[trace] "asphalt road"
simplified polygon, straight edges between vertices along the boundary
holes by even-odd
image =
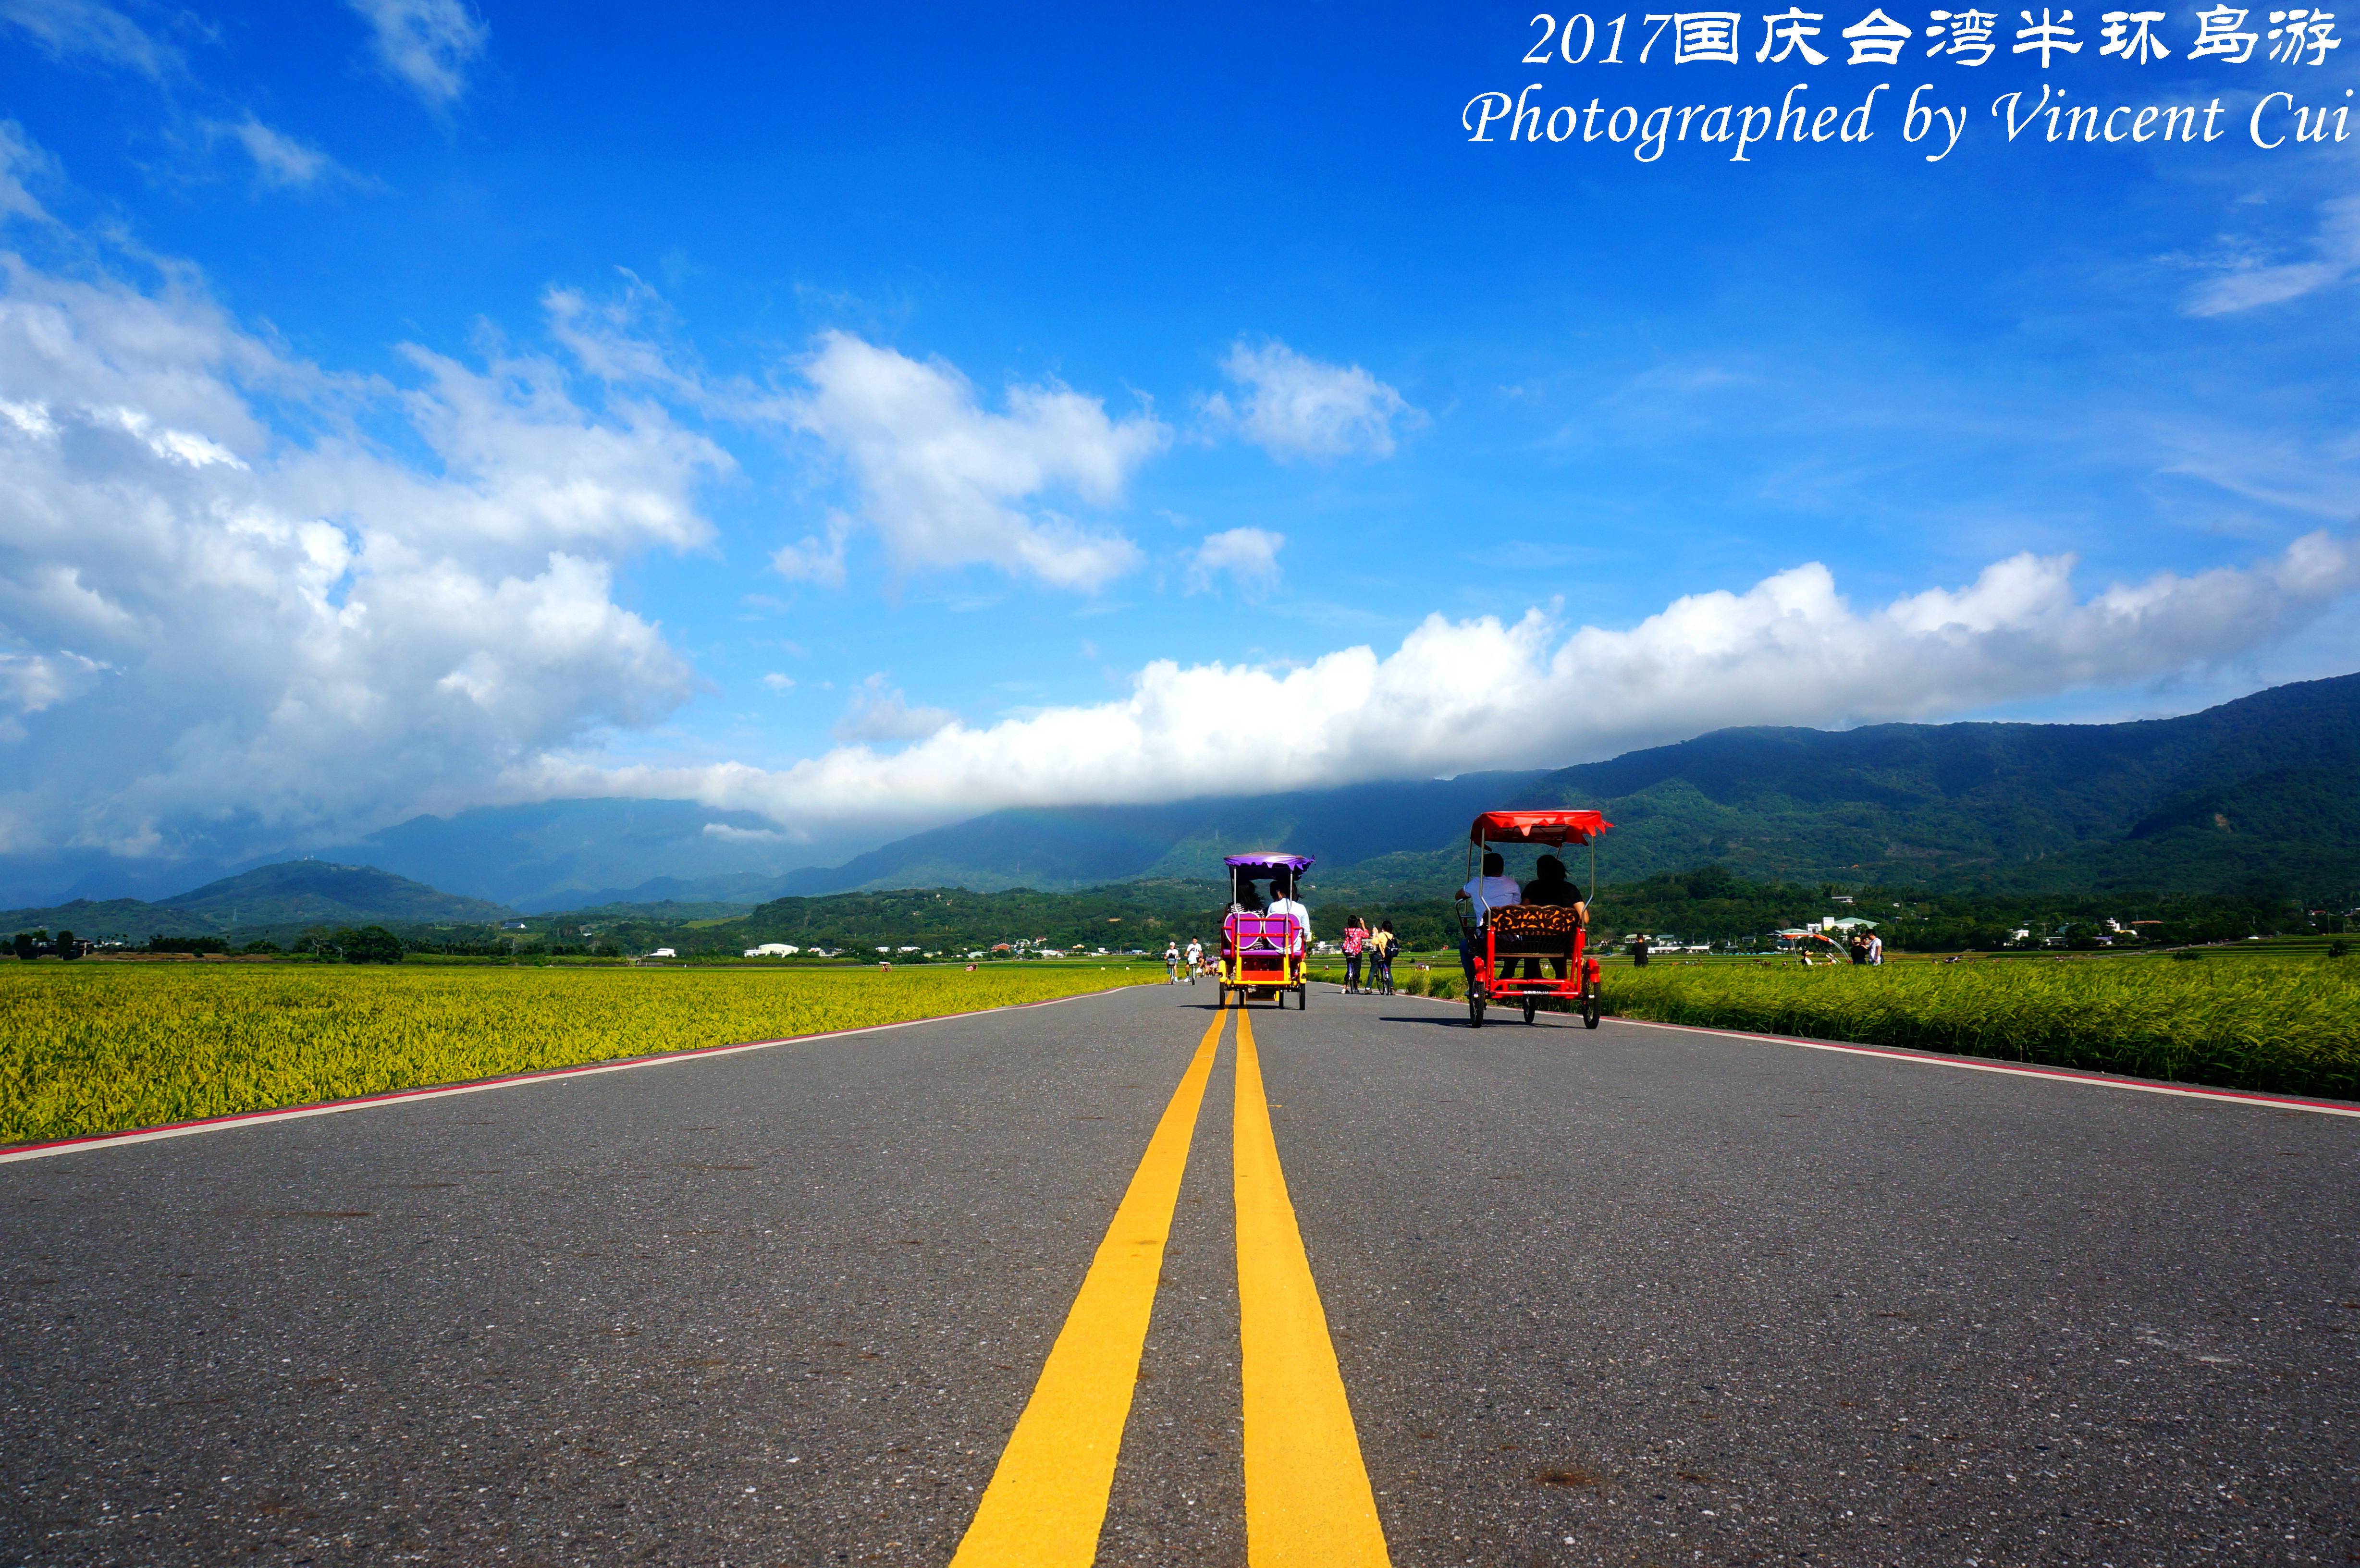
[[[1272,1126],[1394,1563],[2352,1563],[2360,1552],[2360,1120],[1976,1073],[1619,1023],[1464,1026],[1464,1009],[1328,993],[1252,1018]],[[1154,986],[1058,1006],[0,1166],[0,1563],[947,1563],[1211,1013],[1208,990]],[[1233,1027],[1203,1095],[1098,1548],[1103,1563],[1245,1563],[1237,1225],[1232,1199]]]

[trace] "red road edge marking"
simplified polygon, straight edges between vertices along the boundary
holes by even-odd
[[[2062,1080],[2130,1091],[2275,1106],[2350,1117],[2360,1117],[2360,1105],[2253,1092],[2182,1086],[2031,1064],[2009,1064],[1952,1055],[1816,1040],[1617,1017],[1617,1022],[1648,1028],[1660,1028],[1837,1052],[1874,1056],[1924,1064],[2022,1076]]]
[[[143,1142],[280,1120],[335,1114],[417,1100],[535,1083],[567,1077],[610,1073],[902,1028],[997,1012],[1047,1006],[1131,988],[1117,986],[995,1008],[977,1009],[771,1040],[697,1048],[401,1091],[321,1103],[273,1108],[25,1145],[0,1147],[0,1163],[49,1157],[94,1146]]]
[[[1941,1053],[1827,1041],[1642,1019],[1609,1014],[1612,1022],[1644,1028],[1655,1028],[1821,1051],[1872,1056],[1925,1065],[2071,1082],[2129,1091],[2279,1107],[2360,1119],[2360,1105],[2253,1092],[2176,1085],[2031,1064],[2012,1064]]]

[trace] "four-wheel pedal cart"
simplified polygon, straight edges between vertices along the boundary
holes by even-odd
[[[1598,1029],[1602,1013],[1599,961],[1588,954],[1581,911],[1569,904],[1511,904],[1491,909],[1480,908],[1462,887],[1457,909],[1474,972],[1468,997],[1470,1028],[1481,1028],[1487,1006],[1521,1007],[1525,1023],[1533,1023],[1543,997],[1570,1002],[1587,1028]],[[1469,833],[1468,883],[1476,883],[1485,856],[1495,844],[1590,845],[1590,893],[1596,893],[1596,836],[1611,826],[1597,811],[1495,811],[1475,816]]]
[[[1307,931],[1292,913],[1267,913],[1267,901],[1256,890],[1257,882],[1288,889],[1299,899],[1299,879],[1315,857],[1284,854],[1251,854],[1225,856],[1230,880],[1229,898],[1222,921],[1218,1001],[1225,1007],[1234,992],[1239,1002],[1273,998],[1282,1009],[1290,992],[1301,1011],[1307,1004],[1306,962]]]

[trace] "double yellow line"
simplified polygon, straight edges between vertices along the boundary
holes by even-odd
[[[1249,1016],[1235,1008],[1214,1019],[1160,1120],[960,1546],[953,1568],[1088,1568],[1096,1554],[1190,1144],[1222,1032],[1233,1011],[1238,1021],[1233,1150],[1243,1400],[1243,1456],[1249,1563],[1258,1568],[1306,1564],[1378,1568],[1390,1563],[1335,1353],[1280,1163]]]

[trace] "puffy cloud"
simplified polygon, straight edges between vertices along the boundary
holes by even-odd
[[[615,395],[585,407],[554,360],[500,351],[478,367],[413,349],[416,384],[405,389],[326,374],[244,330],[182,275],[145,287],[103,275],[63,277],[0,255],[0,733],[17,743],[0,798],[0,848],[240,855],[370,828],[396,813],[497,798],[501,775],[613,726],[649,725],[688,699],[694,676],[657,626],[614,603],[614,563],[648,549],[697,547],[711,536],[693,492],[728,458],[654,406]],[[363,433],[390,425],[406,457]]]
[[[1234,344],[1222,367],[1243,392],[1241,406],[1233,406],[1226,394],[1214,394],[1204,401],[1205,411],[1215,422],[1234,428],[1275,456],[1328,458],[1359,452],[1389,457],[1395,449],[1395,422],[1412,426],[1425,418],[1393,389],[1358,365],[1343,366],[1313,360],[1275,341],[1255,348],[1241,341]]]
[[[792,678],[780,672],[769,672],[760,677],[760,682],[767,690],[782,692],[792,689],[796,684]]]
[[[370,23],[374,50],[387,70],[411,87],[429,106],[439,108],[455,100],[466,88],[465,71],[488,42],[488,27],[459,0],[350,0],[351,7]]]
[[[882,672],[871,675],[854,693],[846,715],[831,731],[840,742],[860,743],[890,742],[921,739],[956,723],[956,715],[945,708],[910,707],[901,691],[887,684],[887,677]]]
[[[1059,387],[1011,387],[1004,414],[983,409],[966,378],[946,364],[923,363],[845,332],[827,332],[803,368],[811,390],[792,401],[784,415],[842,458],[859,493],[858,516],[834,517],[825,543],[814,537],[781,551],[775,564],[788,576],[840,583],[846,537],[858,526],[875,529],[901,574],[983,563],[1062,588],[1092,590],[1139,565],[1142,552],[1121,535],[1087,527],[1041,505],[1040,497],[1063,491],[1098,506],[1117,501],[1131,473],[1169,440],[1168,430],[1148,414],[1112,420],[1098,400]]]
[[[1282,572],[1275,557],[1285,542],[1284,535],[1261,528],[1243,527],[1207,536],[1193,558],[1188,577],[1191,592],[1209,589],[1218,576],[1226,573],[1248,593],[1261,592],[1276,583]]]
[[[2321,227],[2313,242],[2319,259],[2307,262],[2243,267],[2213,279],[2193,291],[2182,307],[2185,314],[2201,317],[2232,313],[2290,299],[2341,281],[2360,267],[2360,197],[2344,197],[2322,204]]]
[[[2252,566],[2115,584],[2082,599],[2071,588],[2072,558],[2021,555],[1994,564],[1963,588],[1928,590],[1863,612],[1847,604],[1824,565],[1802,564],[1740,591],[1686,595],[1630,629],[1562,628],[1537,608],[1514,620],[1429,618],[1389,655],[1357,646],[1294,668],[1152,662],[1120,701],[1052,710],[978,729],[954,723],[893,755],[853,744],[778,772],[742,767],[551,776],[549,787],[694,797],[806,824],[893,824],[956,819],[1001,806],[1154,800],[1594,759],[1732,724],[1836,725],[1933,717],[2077,689],[2152,681],[2237,656],[2296,629],[2360,586],[2360,539],[2322,530]]]

